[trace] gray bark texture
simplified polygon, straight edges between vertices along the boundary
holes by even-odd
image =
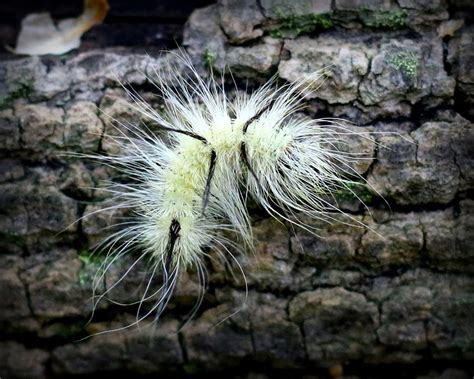
[[[60,57],[15,57],[5,54],[0,62],[0,378],[52,378],[127,373],[129,377],[160,373],[163,377],[211,373],[218,377],[266,378],[278,377],[332,378],[471,378],[474,356],[474,199],[474,146],[473,119],[474,92],[472,4],[468,1],[420,0],[300,0],[221,0],[216,4],[193,11],[184,28],[183,44],[203,73],[220,73],[227,65],[238,83],[253,89],[277,72],[283,84],[331,64],[331,74],[319,90],[312,95],[304,112],[312,117],[331,116],[351,120],[361,131],[394,132],[375,135],[380,145],[362,141],[348,142],[373,158],[356,167],[373,189],[358,193],[368,209],[350,193],[335,194],[342,208],[371,227],[365,230],[337,222],[331,225],[307,221],[320,229],[320,237],[284,225],[253,209],[256,253],[237,257],[247,275],[249,291],[245,305],[237,315],[217,324],[240,307],[245,298],[245,284],[238,270],[209,259],[207,293],[198,312],[185,327],[180,329],[200,290],[193,271],[181,278],[177,291],[155,330],[145,327],[78,340],[87,335],[133,323],[136,309],[101,301],[90,324],[92,280],[101,258],[90,253],[93,245],[111,233],[108,229],[120,212],[107,211],[80,218],[106,206],[107,194],[100,190],[103,181],[116,175],[109,168],[94,161],[69,157],[65,152],[115,153],[104,135],[116,133],[112,120],[139,125],[142,117],[127,105],[128,98],[116,79],[127,82],[158,110],[161,102],[148,78],[171,57],[130,48],[87,49]],[[144,267],[133,271],[110,295],[117,302],[138,300],[147,275]],[[131,253],[107,273],[106,283],[113,283],[138,254]]]

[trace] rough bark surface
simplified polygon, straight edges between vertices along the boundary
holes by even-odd
[[[349,193],[336,194],[344,209],[369,225],[373,232],[341,224],[321,225],[320,238],[301,231],[292,232],[255,209],[254,231],[257,243],[256,255],[239,257],[250,287],[246,305],[239,314],[215,326],[242,303],[245,295],[243,278],[210,260],[208,291],[199,312],[185,328],[180,328],[200,288],[192,274],[183,278],[175,297],[152,337],[150,329],[111,333],[76,342],[91,333],[133,323],[135,309],[102,304],[90,324],[86,324],[91,312],[91,281],[101,259],[89,254],[93,244],[107,236],[107,227],[116,215],[109,211],[81,219],[83,215],[104,207],[107,195],[97,187],[114,173],[97,163],[65,157],[64,152],[114,152],[103,135],[114,132],[111,119],[139,124],[141,118],[127,106],[127,98],[115,78],[126,81],[159,108],[147,76],[171,57],[138,53],[132,49],[114,48],[85,51],[61,57],[23,58],[4,55],[0,63],[0,300],[0,377],[5,378],[40,378],[127,372],[133,377],[155,373],[182,375],[215,371],[217,376],[265,377],[339,377],[344,368],[347,377],[471,378],[474,355],[474,198],[474,143],[473,120],[474,91],[472,5],[467,1],[351,1],[220,0],[217,4],[194,11],[185,26],[183,43],[204,72],[211,66],[219,72],[227,64],[238,81],[256,86],[277,71],[281,79],[290,81],[332,63],[332,75],[308,102],[308,115],[348,118],[364,130],[397,132],[376,137],[381,147],[359,141],[357,147],[374,157],[359,168],[374,190],[359,193],[368,209]],[[112,294],[115,301],[135,301],[134,290],[143,283],[144,271],[137,270]],[[122,267],[115,267],[106,279],[112,284]]]

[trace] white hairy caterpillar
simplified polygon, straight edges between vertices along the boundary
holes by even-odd
[[[180,74],[174,69],[172,84],[161,80],[158,72],[155,83],[161,90],[166,112],[162,114],[156,111],[135,93],[129,93],[135,103],[134,107],[157,125],[157,129],[167,133],[167,139],[156,137],[145,128],[125,125],[118,129],[120,135],[111,137],[119,146],[123,153],[116,156],[94,157],[127,174],[134,182],[125,184],[114,183],[109,189],[120,202],[116,207],[133,209],[136,220],[103,242],[109,249],[109,253],[96,278],[94,288],[98,287],[110,267],[136,244],[141,245],[142,253],[121,278],[95,299],[94,308],[133,268],[139,261],[148,258],[152,263],[151,274],[139,303],[135,325],[153,314],[156,321],[168,303],[182,272],[194,266],[203,285],[206,277],[202,260],[210,247],[225,259],[229,257],[238,264],[229,247],[236,245],[219,232],[235,232],[247,247],[252,247],[251,221],[246,206],[246,200],[249,195],[272,216],[314,232],[312,228],[301,220],[300,215],[331,222],[338,208],[328,199],[334,192],[348,188],[354,177],[361,178],[351,165],[364,157],[338,150],[337,145],[341,143],[341,135],[354,134],[337,119],[311,119],[300,115],[305,93],[315,87],[325,75],[324,70],[313,74],[298,82],[276,87],[274,78],[250,95],[238,93],[233,100],[227,96],[223,85],[216,82],[212,75],[205,81],[193,67],[188,57],[181,54],[177,56],[188,70],[189,74]],[[152,283],[161,271],[162,287],[152,291]],[[141,314],[142,303],[152,301],[153,305]],[[202,301],[202,292],[195,307]]]

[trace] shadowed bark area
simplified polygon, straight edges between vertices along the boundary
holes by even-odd
[[[128,106],[125,92],[115,79],[124,80],[159,111],[163,105],[148,77],[173,57],[142,48],[152,42],[121,44],[112,26],[105,40],[90,38],[80,50],[60,57],[19,57],[4,53],[0,58],[0,372],[1,378],[115,377],[121,373],[138,379],[150,375],[261,378],[287,377],[346,378],[471,378],[474,355],[474,233],[474,150],[473,116],[474,93],[472,5],[467,1],[347,1],[220,0],[217,4],[194,10],[182,29],[183,12],[171,13],[166,36],[177,34],[204,76],[230,68],[239,89],[255,88],[276,72],[284,84],[331,64],[331,74],[318,91],[310,95],[305,113],[312,117],[339,117],[353,121],[355,130],[395,132],[376,136],[379,146],[364,139],[349,139],[349,148],[373,158],[355,166],[374,190],[355,189],[367,208],[349,191],[334,194],[340,206],[357,220],[367,223],[372,231],[336,223],[329,225],[307,220],[320,228],[319,237],[278,224],[251,203],[257,253],[237,257],[247,275],[249,293],[246,305],[237,315],[215,326],[243,304],[246,286],[234,262],[227,267],[209,259],[207,291],[202,306],[187,326],[180,330],[201,289],[195,271],[183,275],[158,327],[106,334],[76,342],[87,335],[133,323],[137,307],[100,303],[90,324],[92,280],[104,254],[91,254],[92,246],[113,232],[107,227],[129,214],[117,210],[80,217],[110,205],[107,194],[100,189],[103,179],[126,180],[99,163],[67,157],[64,152],[115,154],[117,148],[103,135],[118,135],[112,120],[139,125],[143,118]],[[146,265],[139,265],[110,295],[116,302],[138,301],[149,276]],[[157,7],[147,13],[131,7],[126,13],[118,6],[111,17],[118,17],[126,30],[133,30],[133,22],[147,22],[146,36],[152,33],[153,21],[163,17]],[[103,286],[112,285],[140,254],[134,251],[111,267]],[[167,36],[159,47],[175,48]],[[227,76],[230,91],[235,91],[231,77]],[[158,125],[148,127],[160,135]]]

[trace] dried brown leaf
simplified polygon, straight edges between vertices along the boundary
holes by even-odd
[[[16,54],[35,55],[53,54],[60,55],[80,46],[80,38],[85,32],[95,25],[102,23],[108,11],[109,7],[107,0],[84,0],[84,12],[77,18],[71,18],[62,20],[55,24],[49,13],[37,13],[27,15],[22,21],[21,29],[17,40],[16,49],[9,49]]]

